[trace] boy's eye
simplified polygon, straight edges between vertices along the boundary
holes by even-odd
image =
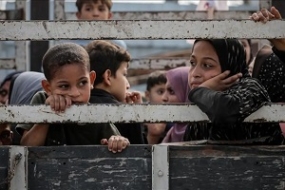
[[[89,82],[86,80],[82,81],[79,83],[79,86],[84,86]]]
[[[59,88],[62,89],[66,89],[70,86],[65,84],[63,85],[59,85]]]
[[[162,95],[164,92],[164,90],[161,89],[156,92],[160,95]]]

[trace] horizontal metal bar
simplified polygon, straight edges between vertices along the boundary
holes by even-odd
[[[15,59],[0,59],[0,69],[16,69],[16,63]]]
[[[206,11],[163,11],[159,12],[113,12],[113,19],[116,20],[187,20],[185,19],[198,20],[207,19],[208,15]],[[248,19],[252,12],[246,11],[218,11],[214,13],[214,18],[217,19]],[[75,13],[65,13],[65,16],[67,20],[74,20],[77,18],[76,17]],[[56,18],[64,18],[64,17],[61,13],[56,13],[61,16]]]
[[[190,64],[189,59],[183,58],[157,58],[153,59],[133,59],[130,64],[129,69],[157,69],[161,70],[175,68],[181,66],[189,66]],[[189,51],[190,53],[190,50]]]
[[[215,20],[207,21],[194,21],[188,20],[184,21],[180,20],[172,21],[116,21],[112,20],[110,21],[4,21],[0,22],[0,40],[43,40],[66,39],[176,39],[205,38],[209,39],[214,38],[245,38],[249,39],[266,38],[285,38],[285,20],[277,20],[271,21],[265,24],[248,20],[227,20],[219,21]]]
[[[129,69],[157,69],[161,70],[175,68],[181,66],[189,66],[189,59],[183,58],[168,58],[170,59],[164,58],[158,58],[154,59],[133,59],[130,64]],[[0,69],[16,69],[16,63],[15,59],[0,59]]]
[[[126,123],[133,122],[203,122],[209,121],[207,116],[195,105],[127,105],[98,104],[94,105],[89,105],[73,106],[64,113],[57,114],[50,109],[50,107],[44,105],[38,106],[10,106],[6,107],[4,106],[0,107],[0,123],[66,123],[70,122],[83,123],[97,123],[120,122]],[[244,120],[247,122],[285,122],[285,105],[279,104],[273,104],[275,105],[266,106],[260,109]]]

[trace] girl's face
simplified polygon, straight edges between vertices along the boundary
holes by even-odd
[[[190,68],[188,78],[188,83],[190,88],[192,89],[197,87],[204,82],[220,74],[221,74],[222,71],[218,56],[215,50],[211,44],[207,41],[198,41],[194,46],[192,54],[190,58]]]
[[[163,102],[168,103],[178,103],[180,102],[177,97],[173,89],[170,85],[169,81],[167,79],[166,88],[166,89],[164,93],[162,98],[163,100]]]

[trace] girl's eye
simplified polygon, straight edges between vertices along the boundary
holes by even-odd
[[[206,68],[212,68],[212,65],[210,64],[205,63],[204,66]]]
[[[191,60],[190,63],[191,66],[195,66],[195,62]]]

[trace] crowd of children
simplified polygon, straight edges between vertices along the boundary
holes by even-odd
[[[147,81],[146,98],[149,104],[194,103],[209,117],[212,123],[129,123],[63,124],[59,123],[49,124],[19,124],[15,126],[0,124],[0,145],[17,144],[28,146],[92,145],[105,145],[114,153],[123,151],[130,144],[155,144],[163,142],[175,142],[201,140],[206,140],[210,143],[231,143],[242,142],[246,144],[284,144],[285,140],[279,124],[254,124],[242,123],[245,118],[269,102],[284,102],[285,39],[276,39],[270,40],[274,48],[262,48],[254,62],[250,47],[250,40],[224,39],[215,39],[211,40],[195,40],[190,59],[190,67],[181,67],[165,71],[156,71],[151,73]],[[60,43],[49,49],[44,56],[42,62],[43,73],[32,72],[14,73],[6,77],[0,87],[0,103],[5,104],[28,104],[35,105],[46,104],[55,112],[63,112],[72,105],[109,103],[116,104],[142,104],[142,98],[140,92],[129,92],[130,85],[127,79],[128,69],[131,58],[123,41],[112,41],[99,40],[70,43]],[[106,20],[112,18],[111,8],[113,3],[109,0],[77,0],[76,4],[78,11],[76,15],[78,19],[89,20]],[[263,10],[252,15],[251,20],[264,22],[281,17],[277,9],[273,7],[269,10]],[[247,69],[251,62],[255,63],[252,72],[253,78]]]

